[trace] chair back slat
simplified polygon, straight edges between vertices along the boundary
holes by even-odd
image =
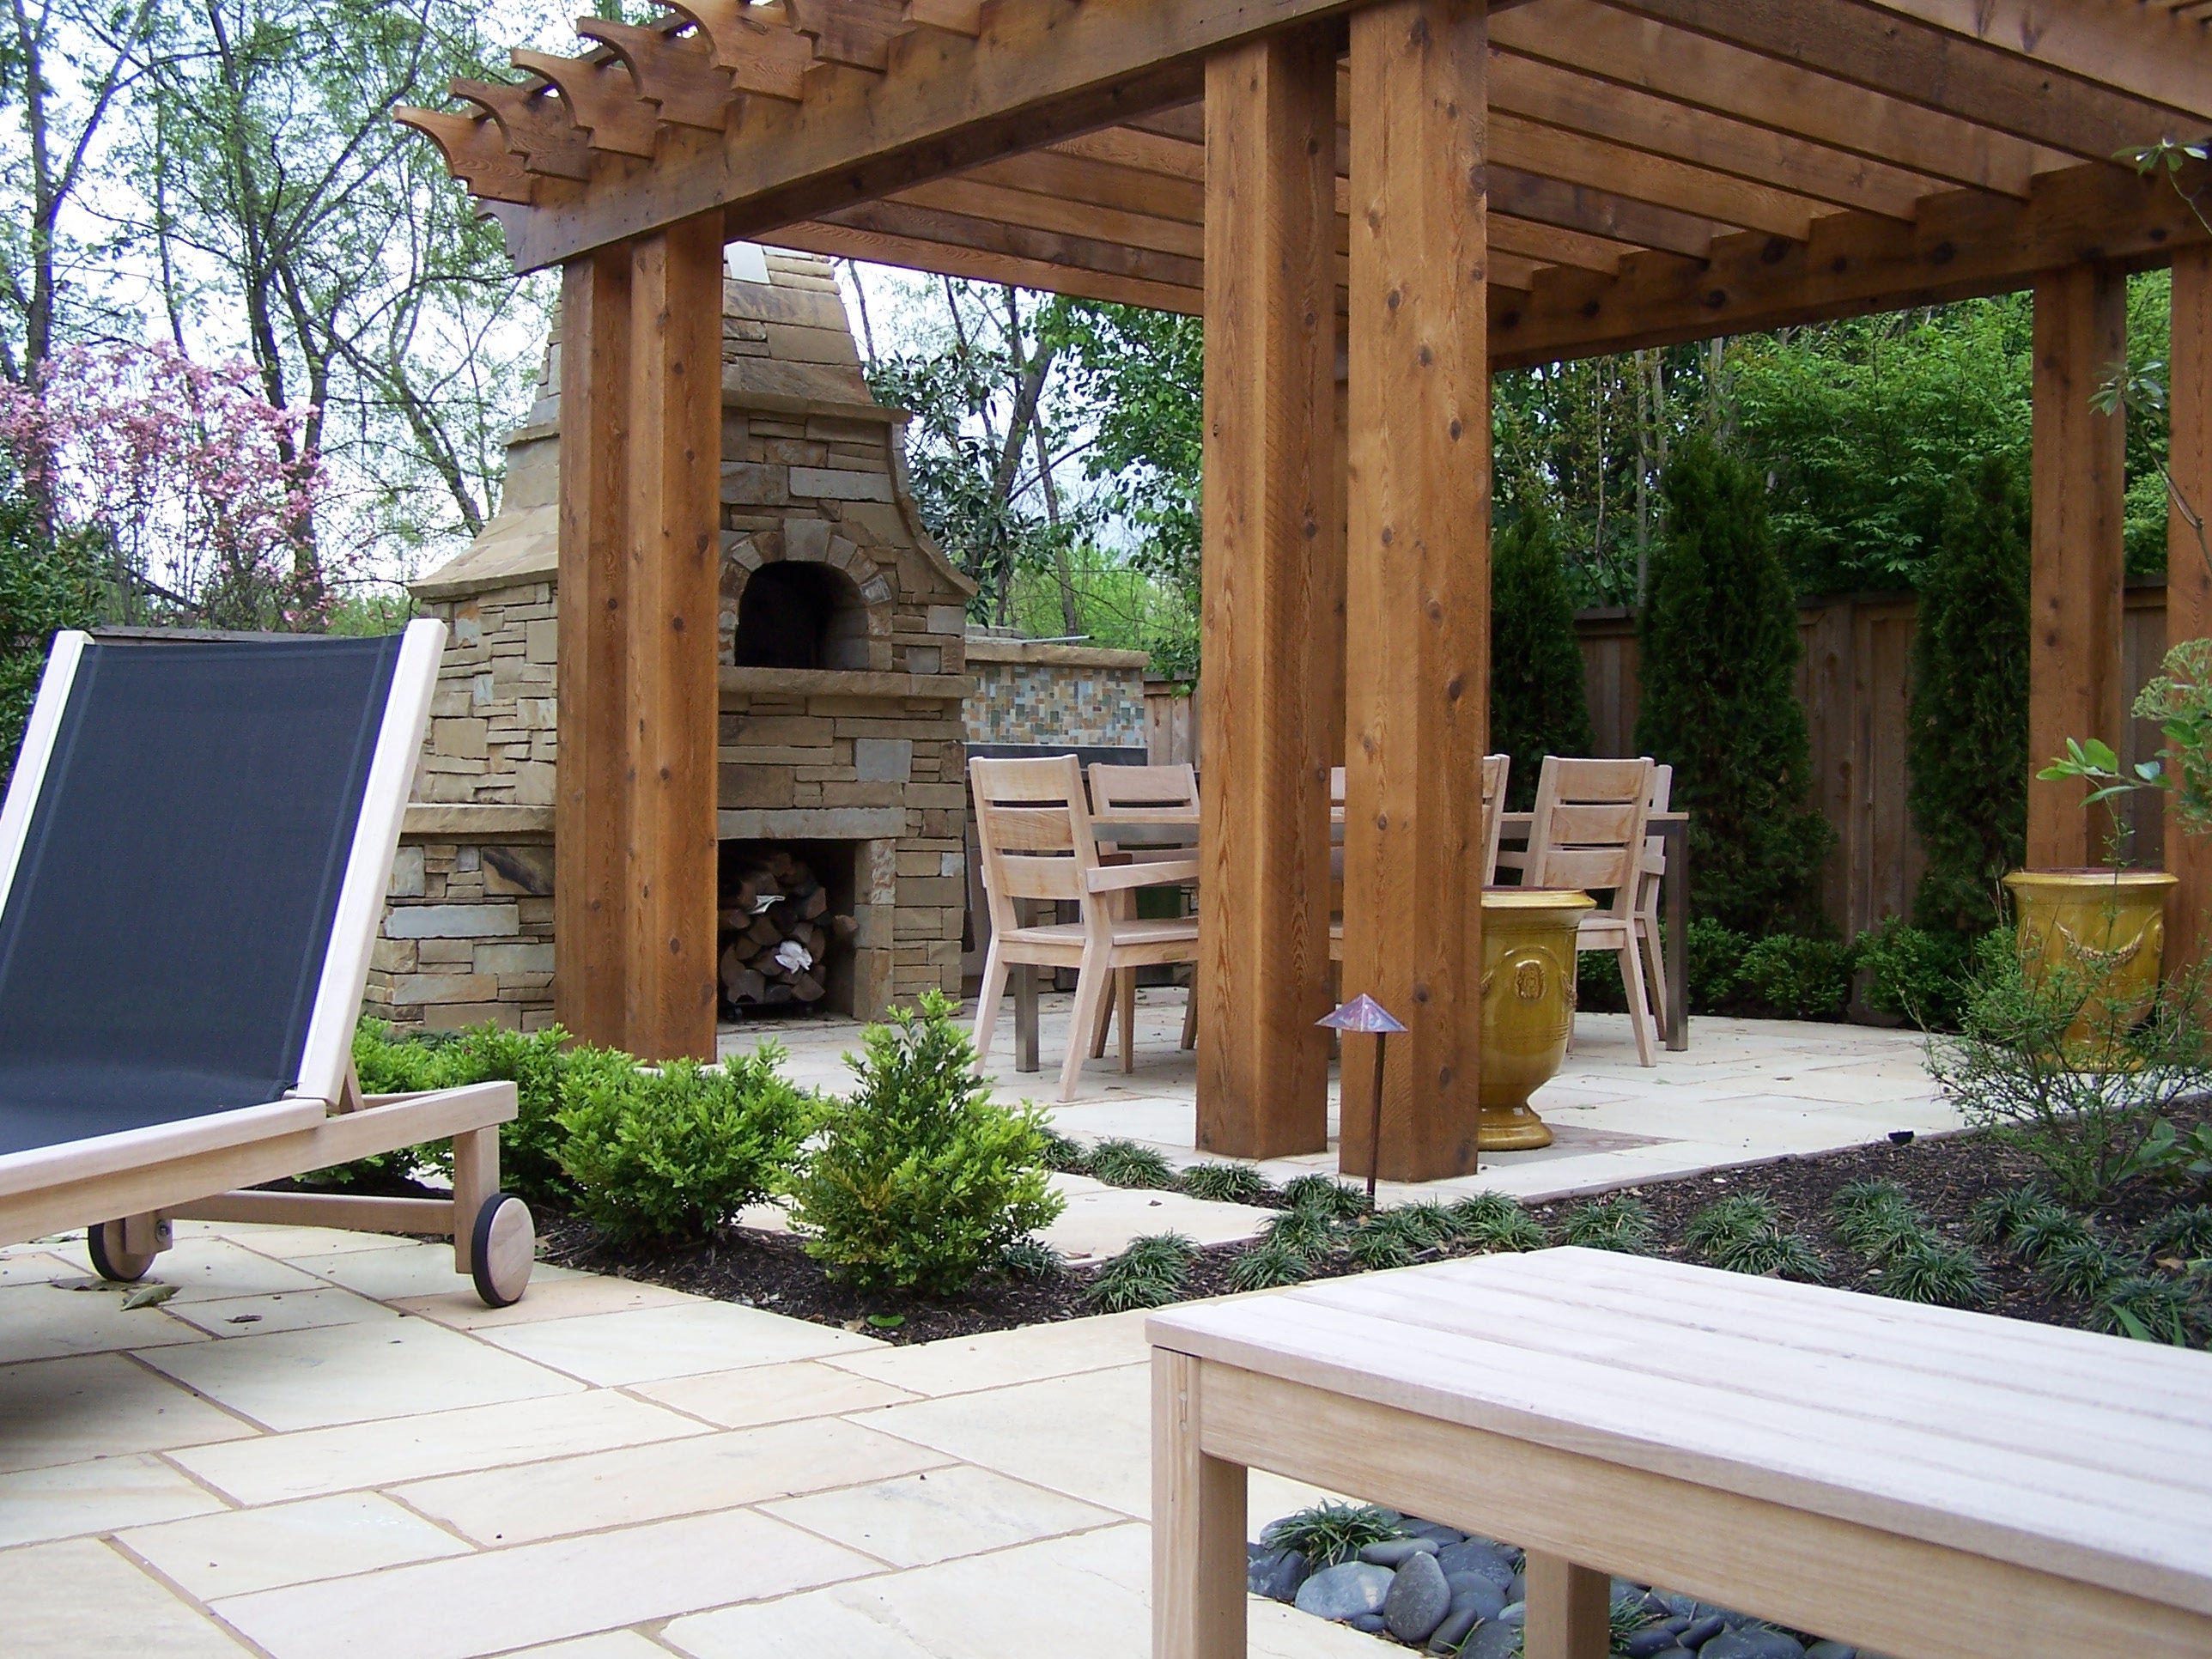
[[[1593,847],[1607,848],[1627,845],[1629,837],[1640,827],[1646,810],[1634,803],[1571,805],[1563,803],[1555,807],[1548,822],[1550,846],[1558,848]]]
[[[986,898],[994,931],[1009,933],[1022,925],[1014,909],[1015,900],[1083,901],[1087,894],[1087,873],[1097,862],[1084,792],[1080,763],[1073,755],[1026,759],[972,758],[969,766]]]
[[[1631,915],[1637,904],[1651,797],[1654,763],[1648,758],[1595,760],[1552,756],[1543,761],[1531,831],[1526,882],[1530,886],[1606,890],[1613,895],[1608,911],[1619,917]]]
[[[1486,885],[1496,884],[1504,812],[1510,770],[1510,756],[1506,754],[1486,755],[1482,765],[1482,799],[1484,858],[1482,878]]]
[[[1195,771],[1188,763],[1142,766],[1094,763],[1090,769],[1091,809],[1097,813],[1150,810],[1176,811],[1196,810],[1200,801]]]

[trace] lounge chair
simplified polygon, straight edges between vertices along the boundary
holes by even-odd
[[[528,1281],[535,1231],[526,1206],[498,1190],[498,1125],[516,1115],[515,1085],[503,1081],[406,1096],[362,1097],[351,1066],[351,1042],[445,638],[443,624],[416,621],[400,636],[365,640],[65,633],[57,635],[0,815],[0,1245],[87,1224],[91,1261],[102,1277],[126,1282],[147,1273],[179,1217],[453,1236],[458,1268],[495,1307],[517,1300]],[[455,1154],[451,1200],[242,1189],[449,1137]]]

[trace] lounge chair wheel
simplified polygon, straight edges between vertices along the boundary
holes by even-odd
[[[88,1253],[95,1273],[103,1279],[120,1283],[136,1282],[145,1275],[156,1258],[152,1251],[129,1251],[123,1247],[124,1224],[120,1220],[91,1224],[87,1234]]]
[[[525,1202],[510,1194],[497,1192],[480,1206],[472,1228],[471,1273],[477,1293],[488,1307],[510,1306],[522,1297],[531,1276],[535,1245],[534,1221]]]

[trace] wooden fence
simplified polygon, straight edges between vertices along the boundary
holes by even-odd
[[[1823,883],[1826,913],[1849,936],[1887,916],[1908,912],[1925,861],[1907,807],[1907,711],[1917,600],[1909,593],[1826,597],[1802,607],[1799,692],[1808,708],[1816,804],[1838,832]],[[1632,755],[1640,689],[1634,617],[1624,609],[1580,612],[1577,620],[1597,755]],[[2154,581],[2131,583],[2126,596],[2123,652],[2129,697],[2154,674],[2166,647],[2164,584]],[[1154,761],[1199,763],[1198,694],[1162,681],[1146,686],[1147,739]],[[2143,797],[2132,830],[2130,855],[2154,866],[2163,854],[2162,804]],[[2131,722],[2123,744],[2124,763],[2154,754],[2158,734],[2146,722]]]

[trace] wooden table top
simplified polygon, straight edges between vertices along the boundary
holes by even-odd
[[[1273,1377],[1842,1520],[2212,1615],[2212,1354],[1591,1249],[1560,1249],[1352,1278],[1153,1315],[1147,1326],[1152,1345]]]

